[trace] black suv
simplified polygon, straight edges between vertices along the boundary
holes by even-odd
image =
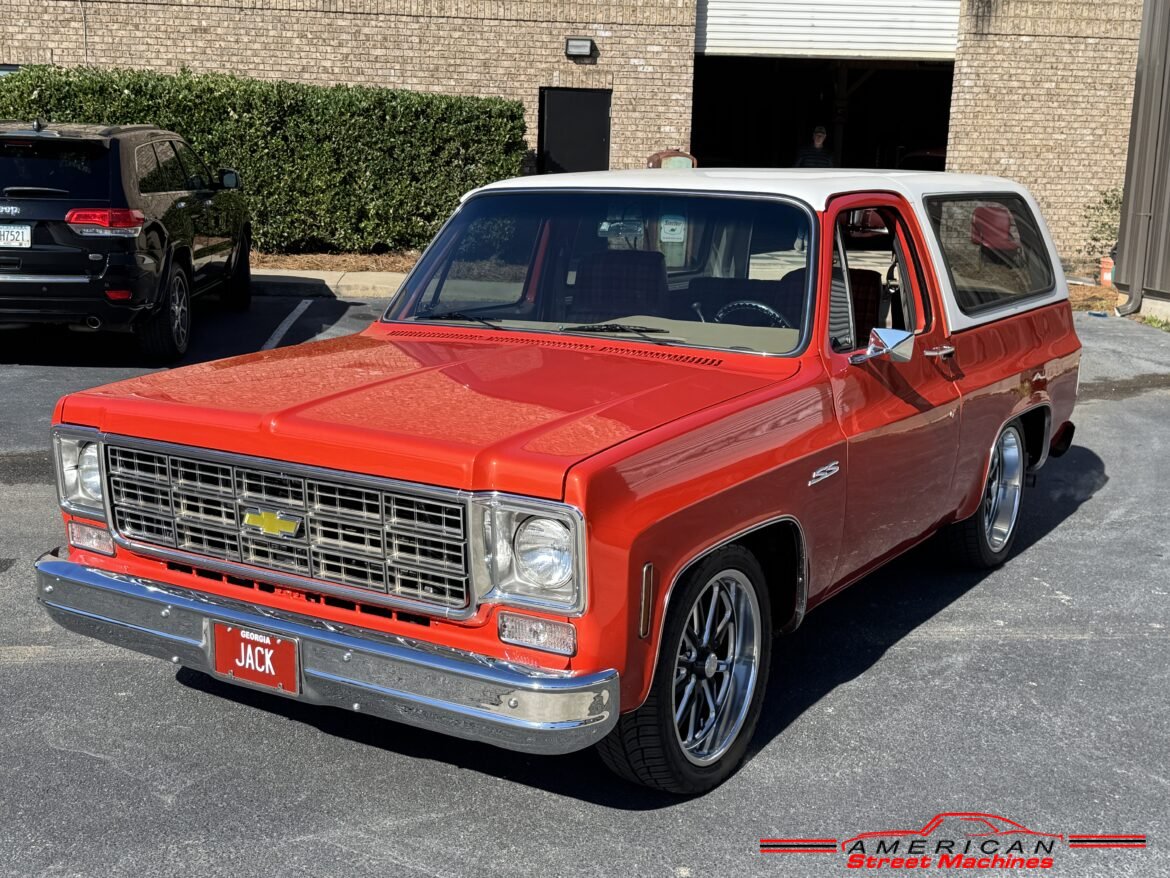
[[[191,333],[191,297],[216,290],[230,308],[244,310],[250,305],[249,220],[237,173],[226,168],[213,175],[181,136],[152,126],[103,127],[94,125],[0,122],[0,323],[52,323],[135,332],[145,353],[157,360],[174,360],[187,350]]]

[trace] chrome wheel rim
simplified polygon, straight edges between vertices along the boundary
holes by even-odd
[[[722,757],[734,743],[747,717],[758,678],[762,623],[757,596],[747,576],[739,570],[727,569],[709,579],[690,608],[676,652],[673,681],[672,712],[677,738],[685,756],[694,765],[708,765]]]
[[[182,274],[176,274],[172,281],[169,307],[172,336],[177,349],[185,349],[188,339],[190,323],[190,310],[186,287]]]
[[[984,527],[988,544],[993,552],[1000,552],[1010,539],[1017,522],[1024,477],[1024,461],[1022,443],[1018,431],[1011,427],[1001,434],[992,452],[982,506]]]

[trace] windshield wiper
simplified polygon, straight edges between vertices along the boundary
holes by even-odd
[[[8,186],[1,191],[5,197],[11,197],[15,195],[69,195],[69,190],[51,187],[33,186]]]
[[[611,322],[607,323],[588,324],[579,326],[569,326],[563,327],[563,331],[590,333],[628,333],[637,335],[646,340],[658,344],[669,344],[662,340],[652,338],[648,333],[666,333],[670,331],[663,328],[642,326],[631,324]]]
[[[467,321],[476,322],[495,330],[503,330],[506,328],[485,318],[459,310],[441,312],[427,312],[414,315],[414,320],[432,320],[447,319],[459,321]]]

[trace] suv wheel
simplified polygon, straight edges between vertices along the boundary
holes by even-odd
[[[250,238],[246,233],[241,236],[230,274],[226,281],[221,299],[227,309],[236,312],[246,312],[250,308],[252,297],[250,269]]]
[[[760,566],[752,554],[739,546],[728,546],[711,554],[685,577],[667,618],[654,679],[649,696],[641,708],[620,718],[613,732],[598,745],[601,758],[613,771],[630,781],[674,793],[697,794],[712,789],[728,777],[741,762],[757,725],[768,676],[772,639],[770,602]]]
[[[956,552],[967,565],[979,569],[989,569],[999,566],[1008,558],[1016,537],[1026,481],[1027,451],[1019,422],[1011,422],[1001,433],[992,449],[981,504],[974,515],[952,526],[951,533]]]
[[[140,347],[150,358],[162,362],[171,362],[182,356],[188,349],[191,331],[191,302],[189,282],[185,270],[173,262],[166,281],[166,292],[158,310],[137,328]]]

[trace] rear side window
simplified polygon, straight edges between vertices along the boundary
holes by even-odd
[[[1054,274],[1045,243],[1033,214],[1024,200],[1016,195],[987,194],[982,195],[938,196],[926,199],[926,206],[934,232],[938,239],[959,308],[966,314],[974,314],[1050,292],[1054,286]]]
[[[135,152],[135,168],[139,192],[143,194],[149,194],[160,190],[156,188],[159,184],[159,166],[156,153],[152,144],[146,144],[137,148]]]
[[[69,197],[83,199],[108,199],[110,192],[109,151],[102,142],[4,139],[0,139],[0,184],[12,198],[40,197],[45,198]]]

